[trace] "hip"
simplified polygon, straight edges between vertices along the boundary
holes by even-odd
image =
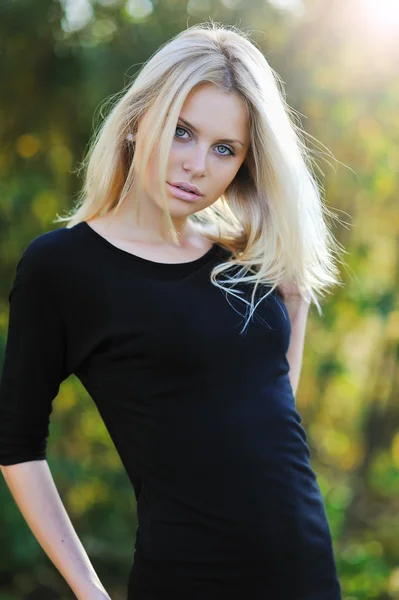
[[[274,600],[341,600],[341,593],[339,584],[334,570],[321,572],[319,567],[314,573],[292,572],[289,559],[278,564],[265,561],[224,561],[208,563],[183,563],[169,560],[157,561],[145,558],[136,551],[133,566],[129,575],[127,600],[193,600],[219,600],[225,596],[232,600],[263,600],[270,597]]]

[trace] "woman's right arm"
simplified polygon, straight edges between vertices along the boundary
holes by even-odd
[[[46,459],[46,451],[52,402],[58,393],[60,385],[70,374],[74,358],[68,350],[68,334],[61,302],[68,293],[68,276],[63,276],[57,244],[58,231],[40,236],[30,243],[18,263],[15,276],[9,296],[10,307],[7,340],[0,379],[0,468],[17,505],[39,543],[80,600],[93,600],[109,598],[100,582],[74,529],[59,495]],[[78,319],[79,315],[68,315],[71,322]],[[64,305],[69,306],[67,296]],[[63,289],[58,288],[65,281]]]
[[[60,497],[46,460],[35,460],[7,466],[1,466],[2,473],[17,505],[35,537],[43,549],[67,582],[79,600],[101,600],[110,598],[101,583],[72,524]]]

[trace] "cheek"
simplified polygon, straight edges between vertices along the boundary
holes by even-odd
[[[173,141],[171,147],[169,155],[168,165],[168,169],[172,169],[174,168],[181,167],[186,160],[187,156],[187,152],[184,148],[182,144],[179,144],[175,141]]]
[[[216,156],[210,156],[207,166],[207,172],[206,176],[208,189],[212,189],[212,196],[219,197],[230,184],[236,175],[241,165],[242,161],[237,162],[234,158],[231,159],[227,158],[223,159]],[[167,169],[167,173],[172,175],[177,173],[182,172],[181,168],[187,157],[187,150],[177,143],[172,143]],[[156,160],[153,160],[154,168],[156,171]],[[153,178],[157,174],[153,172]]]
[[[174,150],[172,144],[172,149],[171,149],[167,163],[166,170],[166,179],[167,181],[172,174],[177,172],[177,167],[181,165],[184,160],[184,153],[179,153]],[[151,157],[149,162],[148,169],[149,178],[150,178],[149,185],[158,187],[159,183],[158,171],[159,167],[159,153],[158,148]]]
[[[230,164],[222,165],[222,167],[217,168],[215,174],[215,183],[217,187],[221,192],[225,190],[230,184],[234,179],[239,169],[239,165],[235,164]],[[226,159],[226,163],[228,163],[228,159]]]

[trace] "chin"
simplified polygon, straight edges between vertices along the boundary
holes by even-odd
[[[189,215],[201,209],[194,203],[190,203],[175,199],[176,200],[169,201],[168,205],[170,214],[173,218],[173,216],[180,217],[178,216]]]

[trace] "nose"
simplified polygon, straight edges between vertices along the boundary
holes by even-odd
[[[190,149],[186,152],[183,163],[183,169],[190,172],[192,175],[201,176],[205,176],[206,171],[207,150],[198,146],[196,148]]]

